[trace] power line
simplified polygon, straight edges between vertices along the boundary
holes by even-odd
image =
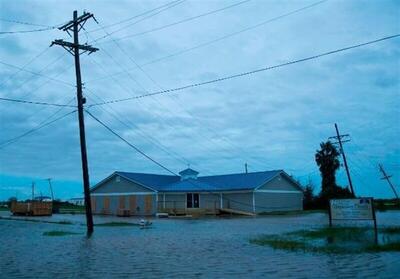
[[[24,70],[25,70],[26,67],[31,64],[37,59],[49,50],[49,47],[47,47],[42,51],[40,52],[31,59],[26,63],[19,69],[15,72],[12,74],[0,84],[0,87],[2,87],[6,82],[14,77],[19,73]]]
[[[132,144],[121,136],[111,128],[109,127],[99,119],[92,114],[91,112],[86,109],[85,112],[105,128],[111,133],[113,134],[128,145],[129,146],[142,155],[157,165],[165,170],[169,173],[175,176],[179,176],[179,175],[151,157],[134,145]],[[253,205],[251,204],[246,203],[238,201],[236,201],[226,197],[222,198],[226,201],[244,205],[249,207],[253,207]],[[200,190],[203,190],[197,185],[188,179],[187,182]],[[214,195],[215,195],[219,198],[221,197],[216,193],[209,191],[203,191],[204,193],[208,193]],[[271,207],[270,207],[259,206],[255,205],[256,208],[262,208],[266,209],[271,210]],[[272,208],[276,209],[283,208],[288,208],[286,207],[272,207]]]
[[[204,13],[194,16],[183,19],[175,22],[157,27],[144,31],[129,35],[119,38],[116,39],[117,41],[120,40],[133,37],[142,35],[165,29],[183,23],[197,19],[202,17],[217,13],[231,8],[241,5],[250,1],[252,0],[243,0],[245,1],[238,2],[221,8]]]
[[[55,29],[58,27],[48,27],[39,29],[24,30],[8,31],[0,31],[0,35],[11,34],[17,34],[28,33],[41,32]]]
[[[40,27],[55,27],[55,24],[54,26],[39,24],[32,23],[21,21],[9,19],[1,18],[0,17],[0,21],[12,23],[17,23],[17,24],[33,26]]]
[[[143,137],[147,137],[149,141],[150,141],[155,145],[168,154],[169,156],[174,157],[186,165],[190,162],[187,159],[172,151],[168,151],[167,147],[162,144],[162,143],[152,136],[146,133],[139,127],[127,118],[126,117],[124,122],[119,116],[121,116],[112,106],[108,105],[112,112],[106,110],[103,106],[99,106],[103,111],[110,115],[119,122],[127,128],[132,130],[132,125],[134,128],[136,132],[137,129],[141,133]],[[102,101],[102,98],[97,95],[93,91],[86,88],[92,95],[96,97]]]
[[[157,63],[163,60],[177,56],[191,51],[197,49],[204,47],[223,40],[245,32],[262,26],[269,23],[289,16],[305,10],[321,4],[328,0],[323,0],[325,1],[320,1],[315,3],[292,11],[266,20],[259,23],[231,33],[225,35],[221,37],[195,45],[195,46],[183,49],[174,53],[151,60],[140,65],[141,67]],[[89,82],[106,78],[110,77],[108,76],[102,77],[90,80]],[[116,75],[125,73],[125,71],[121,71],[111,75]],[[136,69],[136,67],[130,69],[126,69],[129,70]]]
[[[97,38],[90,42],[90,43],[94,43],[107,37],[122,30],[126,28],[134,25],[147,19],[155,16],[163,12],[164,11],[174,7],[186,1],[187,0],[181,0],[183,1],[175,2],[175,3],[160,10],[154,13],[140,19],[126,26],[120,28],[111,32],[107,35]]]
[[[270,70],[303,62],[316,59],[333,54],[342,52],[364,46],[395,38],[400,36],[400,34],[396,34],[394,35],[388,36],[378,39],[339,49],[315,55],[300,59],[294,60],[287,62],[250,71],[236,74],[215,79],[203,82],[196,83],[183,86],[154,92],[137,96],[126,98],[112,100],[101,103],[93,104],[89,106],[94,106],[120,102],[143,98],[145,97],[158,95],[165,94],[173,92],[180,91],[187,89],[201,86],[214,83],[232,79]]]
[[[132,61],[141,72],[144,73],[147,78],[157,86],[160,90],[165,90],[152,78],[153,77],[149,74],[139,65],[136,62],[120,45],[111,35],[110,37],[111,39],[124,55],[128,57],[128,59]],[[171,113],[175,113],[167,107],[163,105],[156,99],[153,100],[156,102],[167,110]],[[211,130],[207,125],[202,125],[208,130],[218,136],[216,132]],[[193,118],[194,118],[193,114],[192,114],[188,111],[182,108],[185,112]],[[214,142],[207,137],[202,137],[202,139],[204,139],[212,143]],[[128,72],[128,76],[132,78],[137,84],[138,82],[132,77]],[[108,34],[107,30],[104,28],[102,28],[105,33]],[[231,152],[225,147],[222,148],[226,150],[229,152]],[[237,149],[241,149],[241,148],[234,146]],[[176,102],[178,105],[182,107],[181,105]],[[139,85],[146,91],[140,84]],[[225,139],[225,142],[229,142]],[[118,63],[116,65],[120,66]],[[198,122],[198,118],[196,121]],[[101,26],[100,22],[99,25]],[[231,145],[233,146],[232,142]]]
[[[74,85],[68,82],[50,77],[47,76],[40,73],[41,72],[36,72],[28,70],[23,67],[16,66],[5,62],[0,61],[0,64],[17,69],[20,71],[23,71],[31,74],[37,76],[43,77],[50,80],[70,86],[75,87]],[[56,62],[61,59],[64,55],[62,55],[55,60],[53,61],[44,68],[46,68],[50,65]],[[41,71],[44,70],[43,68]],[[20,87],[22,86],[21,84]]]
[[[47,106],[64,107],[76,107],[76,106],[64,104],[51,103],[45,102],[32,101],[26,100],[17,99],[7,98],[0,97],[0,101],[4,101],[20,103],[28,104],[41,105]]]
[[[16,20],[1,18],[0,17],[0,21],[25,25],[39,27],[43,27],[39,29],[22,30],[4,31],[0,31],[0,34],[11,34],[26,33],[39,32],[51,30],[58,28],[59,25],[63,25],[62,24],[54,25],[48,25],[38,24],[27,22]]]
[[[183,2],[182,0],[178,0],[176,1],[172,1],[168,3],[146,11],[131,17],[114,23],[107,25],[103,26],[103,28],[109,28],[126,22],[131,21],[131,20],[145,15],[160,9],[182,1]],[[101,30],[102,30],[102,28],[99,28],[95,29],[87,31],[89,33],[95,32]]]
[[[75,113],[78,110],[73,110],[55,119],[44,123],[18,136],[8,140],[4,141],[0,143],[0,149],[2,149],[7,146],[14,143],[15,142],[22,138],[39,130],[47,126],[51,125],[51,124],[60,120],[66,117],[71,114]],[[54,116],[55,114],[51,115]]]
[[[132,144],[125,139],[109,127],[103,122],[92,114],[92,113],[87,110],[85,110],[87,114],[89,114],[93,119],[99,123],[110,132],[123,141],[138,152],[139,153],[145,157],[171,174],[176,175],[175,173],[168,168],[151,157],[137,147]]]

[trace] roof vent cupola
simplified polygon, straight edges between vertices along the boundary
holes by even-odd
[[[180,172],[179,173],[180,177],[181,175],[181,180],[193,179],[197,179],[197,177],[199,173],[199,172],[196,171],[190,168],[188,168]]]

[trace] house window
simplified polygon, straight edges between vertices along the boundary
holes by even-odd
[[[187,208],[199,208],[199,194],[197,193],[187,193]]]

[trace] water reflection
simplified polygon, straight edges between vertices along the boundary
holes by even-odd
[[[319,255],[275,250],[249,243],[249,239],[260,234],[269,233],[273,234],[326,225],[327,217],[323,214],[313,214],[296,217],[283,216],[279,217],[210,219],[196,220],[176,220],[154,219],[154,229],[141,230],[137,227],[95,227],[95,232],[90,239],[86,237],[85,226],[78,224],[84,221],[83,216],[71,216],[76,224],[68,226],[64,225],[9,221],[0,220],[0,230],[2,234],[0,241],[0,273],[2,278],[29,277],[54,278],[198,278],[345,278],[349,277],[364,278],[395,278],[400,271],[400,253],[388,253],[353,255]],[[400,213],[386,212],[378,215],[379,225],[400,225]],[[59,237],[43,237],[43,232],[52,230],[65,230],[77,232],[82,234]],[[114,221],[112,217],[95,218],[96,223]],[[57,215],[52,218],[57,221],[67,217]],[[133,219],[123,219],[123,221],[138,221]]]

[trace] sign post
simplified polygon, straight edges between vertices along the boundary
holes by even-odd
[[[336,220],[349,221],[347,220],[358,221],[362,221],[369,220],[374,222],[375,243],[378,244],[377,227],[376,216],[373,203],[373,198],[355,198],[353,199],[331,199],[329,202],[329,226],[332,227],[332,221]]]

